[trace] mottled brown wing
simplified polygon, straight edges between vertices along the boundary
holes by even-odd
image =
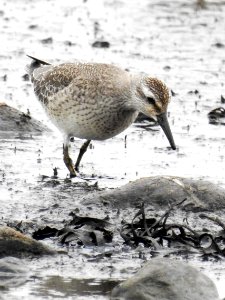
[[[47,105],[48,103],[48,98],[52,96],[61,90],[62,90],[68,86],[77,74],[77,68],[72,64],[61,64],[63,65],[53,66],[44,66],[34,70],[32,79],[34,86],[34,91],[38,98],[42,103]]]

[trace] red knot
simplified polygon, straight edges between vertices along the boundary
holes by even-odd
[[[65,63],[57,65],[53,65],[33,57],[29,56],[33,60],[28,67],[28,72],[33,83],[35,93],[51,120],[64,134],[64,144],[63,151],[64,161],[70,173],[71,177],[76,176],[82,156],[86,151],[91,140],[105,140],[117,135],[126,129],[136,118],[140,111],[144,114],[157,120],[168,139],[172,149],[176,149],[174,141],[167,118],[167,109],[170,97],[168,89],[164,83],[158,79],[144,74],[133,74],[116,66],[110,64],[94,63]],[[69,142],[72,137],[75,137],[86,140],[80,150],[75,167],[69,155]]]

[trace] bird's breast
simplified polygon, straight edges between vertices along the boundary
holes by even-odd
[[[79,102],[75,101],[74,105],[71,105],[71,101],[65,101],[61,98],[59,104],[55,100],[52,104],[50,101],[47,108],[45,107],[50,118],[57,127],[67,135],[77,137],[82,139],[103,140],[110,138],[124,131],[134,121],[137,116],[138,112],[131,110],[127,110],[123,108],[123,105],[119,105],[117,102],[113,103],[110,101],[100,101],[101,103],[92,100],[91,102]]]

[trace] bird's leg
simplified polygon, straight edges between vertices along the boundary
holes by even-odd
[[[89,145],[91,141],[92,140],[87,140],[87,142],[86,140],[82,146],[81,146],[77,160],[75,166],[75,170],[77,171],[79,170],[79,166],[82,158],[85,152],[86,152]]]
[[[76,175],[75,168],[74,170],[73,162],[69,155],[69,146],[67,141],[64,145],[63,143],[63,156],[64,162],[70,173],[70,177],[75,177]]]

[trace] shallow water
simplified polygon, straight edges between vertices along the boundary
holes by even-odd
[[[2,224],[9,221],[19,221],[60,226],[72,209],[79,208],[80,212],[85,211],[78,197],[86,192],[81,186],[88,180],[90,185],[97,183],[99,187],[115,187],[144,176],[161,175],[173,175],[206,179],[225,187],[224,160],[224,127],[209,125],[207,115],[209,111],[221,105],[220,96],[225,95],[224,80],[225,54],[223,46],[218,47],[219,43],[225,46],[225,1],[210,1],[206,10],[197,10],[193,1],[174,0],[170,1],[100,1],[96,3],[89,1],[46,1],[19,1],[9,0],[2,2],[0,9],[1,35],[0,70],[0,99],[25,112],[29,109],[32,116],[43,122],[53,129],[54,133],[20,139],[12,132],[9,137],[2,137],[0,145],[0,181]],[[81,168],[81,178],[72,180],[79,183],[76,189],[67,186],[62,188],[49,186],[42,182],[42,175],[53,176],[53,168],[58,167],[59,182],[63,182],[67,175],[62,159],[62,135],[53,128],[33,94],[31,84],[23,79],[25,65],[29,63],[26,53],[33,55],[52,62],[81,60],[108,62],[120,65],[134,71],[142,71],[161,78],[177,95],[171,99],[169,110],[169,119],[178,151],[168,150],[169,143],[160,129],[146,130],[133,126],[118,136],[105,142],[93,142],[93,147],[85,154]],[[109,291],[116,282],[128,277],[138,269],[145,259],[139,257],[139,250],[121,249],[118,242],[118,249],[74,249],[69,251],[70,256],[60,255],[51,259],[43,258],[26,262],[31,274],[28,281],[19,288],[11,288],[3,293],[7,299],[17,299],[63,298],[72,299],[76,294],[76,299],[106,299]],[[221,270],[224,263],[200,262],[194,259],[190,262],[200,267],[216,282],[221,296],[225,297],[224,281]],[[109,49],[98,49],[90,46],[97,38],[109,41],[111,45]],[[77,141],[71,145],[71,152],[74,159],[82,141]],[[100,255],[108,250],[113,251],[113,256],[109,258]],[[146,259],[150,257],[148,250],[142,250]],[[112,211],[109,215],[114,219],[116,212]],[[41,41],[50,37],[49,44]],[[7,75],[7,81],[3,80],[3,75]],[[95,217],[95,212],[91,211],[91,215]],[[101,258],[97,259],[98,251]],[[125,148],[125,135],[127,139]]]

